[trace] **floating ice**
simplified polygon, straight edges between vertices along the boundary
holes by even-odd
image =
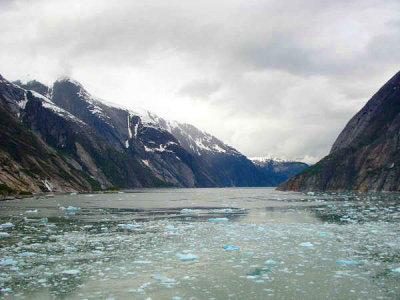
[[[198,212],[201,210],[197,209],[190,209],[187,208],[183,209],[179,212],[183,214],[190,213]]]
[[[228,251],[240,250],[239,249],[239,247],[237,247],[229,243],[221,247],[224,249]]]
[[[0,264],[4,266],[9,265],[13,265],[18,264],[18,262],[10,258],[3,260]]]
[[[307,192],[307,195],[312,196],[316,195],[315,194],[314,192]]]
[[[303,242],[298,245],[301,247],[313,247],[313,244],[310,242]]]
[[[75,269],[70,269],[72,270],[65,270],[62,272],[63,274],[72,275],[76,275],[80,273],[80,271]]]
[[[81,208],[78,208],[73,206],[69,206],[65,209],[71,211],[79,210]]]
[[[165,230],[176,230],[177,228],[172,225],[167,225],[166,227],[165,225]]]
[[[128,293],[144,293],[144,290],[139,288],[137,289],[132,289],[128,290]]]
[[[33,214],[38,213],[38,209],[34,209],[36,210],[28,210],[24,213],[30,214]]]
[[[133,262],[133,263],[138,264],[152,264],[152,261],[146,260],[136,260],[134,261]]]
[[[234,211],[230,208],[226,208],[224,209],[216,209],[212,210],[213,212],[218,213],[230,213]]]
[[[400,267],[397,268],[390,270],[395,273],[400,273]]]
[[[0,291],[2,292],[6,292],[4,293],[9,292],[10,292],[13,290],[10,288],[2,288]]]
[[[73,252],[77,251],[77,248],[73,247],[69,247],[71,246],[67,247],[66,246],[65,251],[69,252]]]
[[[8,223],[1,224],[1,227],[4,228],[11,228],[15,226],[14,224],[8,222]]]
[[[37,254],[33,252],[23,252],[18,254],[20,257],[25,257],[34,256]]]
[[[229,219],[225,217],[220,217],[222,218],[212,218],[208,219],[208,221],[213,222],[225,222],[229,221]]]
[[[39,222],[46,223],[48,222],[48,218],[44,217],[46,218],[43,218],[39,219]]]
[[[166,277],[166,276],[159,274],[154,274],[150,277],[156,280],[162,284],[169,285],[175,284],[177,282],[174,279]]]
[[[349,260],[344,260],[338,259],[340,260],[336,260],[336,264],[343,265],[354,265],[359,264],[355,261]]]
[[[182,261],[193,261],[197,259],[198,258],[197,256],[190,253],[186,254],[177,253],[176,256],[176,257]]]
[[[277,264],[277,262],[273,260],[267,260],[266,259],[265,264],[272,266],[273,266]]]
[[[11,236],[8,234],[10,233],[5,232],[0,232],[0,238],[3,238]]]
[[[138,224],[118,224],[118,227],[125,229],[132,230],[139,227],[142,227],[142,225]]]

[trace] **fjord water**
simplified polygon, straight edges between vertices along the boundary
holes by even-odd
[[[228,188],[224,189],[176,189],[142,190],[111,194],[78,194],[5,201],[0,203],[1,228],[0,233],[0,299],[263,299],[396,299],[400,296],[400,195],[395,193],[359,194],[330,194],[279,192],[271,188]]]

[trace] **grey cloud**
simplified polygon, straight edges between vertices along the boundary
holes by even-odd
[[[91,87],[111,97],[113,102],[126,101],[126,93],[132,94],[132,106],[139,100],[166,117],[181,118],[211,132],[248,155],[260,155],[271,153],[293,157],[321,157],[327,153],[336,136],[348,120],[389,77],[397,71],[400,57],[399,2],[369,0],[337,1],[315,0],[305,2],[298,0],[286,1],[242,0],[212,1],[148,0],[143,2],[120,0],[117,5],[107,0],[88,1],[23,0],[19,1],[0,1],[0,64],[5,75],[17,79],[32,74],[37,74],[37,79],[50,82],[58,75],[76,76]]]
[[[215,93],[221,88],[221,84],[217,81],[210,79],[198,79],[185,84],[178,92],[179,95],[192,97],[194,98],[207,100],[211,95]]]

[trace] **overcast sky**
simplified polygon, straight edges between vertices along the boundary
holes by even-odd
[[[216,136],[248,156],[271,155],[314,162],[327,154],[335,139],[347,122],[386,81],[400,69],[400,1],[302,0],[294,1],[238,0],[142,0],[86,0],[82,1],[34,0],[0,0],[0,74],[10,80],[37,80],[50,84],[60,76],[69,76],[79,81],[93,94],[99,97],[131,108],[140,107],[153,111],[162,117],[192,124]]]

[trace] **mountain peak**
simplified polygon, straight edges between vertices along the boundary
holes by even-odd
[[[84,89],[82,84],[74,79],[70,78],[72,77],[66,76],[62,76],[56,79],[58,80],[55,81],[55,85],[57,83],[70,83],[80,88]]]

